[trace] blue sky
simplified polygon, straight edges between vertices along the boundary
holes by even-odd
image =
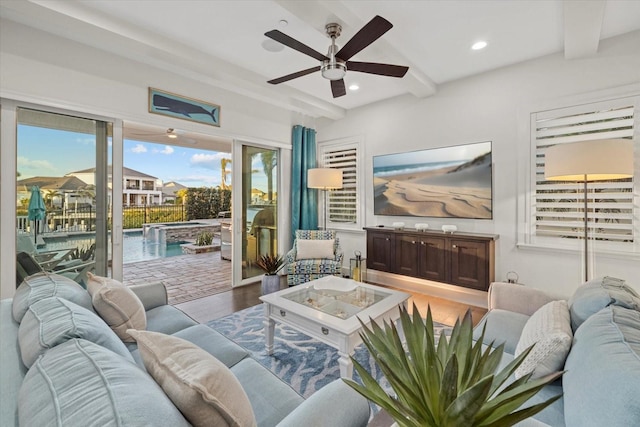
[[[70,172],[95,167],[95,140],[92,135],[23,125],[18,126],[17,168],[21,179],[37,176],[62,176]],[[151,143],[124,140],[124,166],[157,177],[165,182],[174,181],[189,187],[209,186],[214,187],[221,184],[221,158],[231,158],[231,153],[225,153]],[[266,181],[263,173],[256,173],[252,186],[266,191]],[[253,168],[263,172],[259,156],[254,162]]]

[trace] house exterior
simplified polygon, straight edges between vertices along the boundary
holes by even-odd
[[[636,125],[640,92],[640,30],[602,40],[594,56],[569,60],[560,52],[438,85],[437,93],[422,98],[407,94],[351,110],[325,109],[323,114],[313,114],[311,107],[301,112],[301,102],[292,103],[284,94],[277,104],[268,102],[267,97],[251,97],[230,87],[209,84],[211,67],[196,76],[180,72],[174,59],[167,59],[166,67],[151,64],[159,59],[150,52],[153,61],[121,56],[113,51],[99,49],[11,20],[3,19],[0,52],[1,97],[47,108],[60,108],[113,118],[114,122],[147,120],[152,123],[168,126],[147,111],[148,86],[161,87],[196,98],[207,97],[222,106],[223,116],[220,129],[173,118],[170,125],[216,135],[232,144],[237,138],[277,146],[285,155],[280,168],[285,172],[290,170],[291,127],[300,123],[311,123],[318,132],[319,145],[351,137],[362,149],[361,193],[363,214],[359,226],[391,225],[397,218],[374,215],[373,208],[372,156],[420,150],[424,148],[484,141],[493,141],[493,220],[460,220],[458,228],[465,231],[500,235],[496,250],[496,279],[504,280],[509,272],[517,272],[521,283],[558,294],[570,295],[581,280],[581,251],[531,243],[527,236],[531,234],[531,181],[535,179],[535,150],[532,146],[531,127],[533,114],[623,99],[635,108]],[[629,252],[622,253],[598,249],[594,251],[595,274],[637,279],[631,285],[640,291],[640,252],[636,243]],[[8,194],[1,200],[14,203],[15,167],[4,168],[16,157],[6,142],[14,135],[3,117],[2,124],[2,190]],[[153,177],[131,176],[129,192],[161,204],[164,197]],[[12,211],[3,208],[0,259],[12,261],[15,257],[11,243],[14,220]],[[360,230],[337,230],[345,255],[366,248],[364,231]],[[283,186],[278,195],[283,229],[288,227],[289,187]],[[448,221],[429,218],[430,228],[439,228]],[[12,114],[8,101],[3,103],[3,114]],[[423,220],[413,218],[402,218],[409,225]],[[636,126],[635,141],[637,154],[640,137]],[[640,236],[639,221],[634,221],[636,235]],[[14,292],[3,288],[2,298]],[[636,153],[636,171],[640,170],[640,162]],[[3,263],[3,273],[12,269]],[[640,196],[635,194],[635,210]]]
[[[123,199],[122,197],[123,206],[130,206],[154,204],[160,204],[164,203],[163,188],[162,181],[156,177],[128,168],[123,167]],[[87,169],[68,173],[66,176],[71,176],[76,177],[92,185],[95,185],[95,167]],[[109,188],[112,189],[112,167],[109,165]]]

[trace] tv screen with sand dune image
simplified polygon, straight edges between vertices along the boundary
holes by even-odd
[[[492,219],[492,142],[481,142],[476,143],[393,154],[373,156],[374,215],[483,219]]]

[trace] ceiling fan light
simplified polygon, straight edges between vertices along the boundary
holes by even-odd
[[[324,61],[324,62],[321,68],[321,73],[324,78],[330,80],[340,80],[345,76],[347,69],[345,64],[340,62],[332,63],[328,61]]]

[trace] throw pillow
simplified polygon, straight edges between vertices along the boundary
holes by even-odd
[[[574,333],[580,325],[591,316],[609,305],[613,305],[635,310],[640,312],[640,296],[632,288],[625,284],[624,280],[606,276],[606,277],[594,279],[585,283],[576,290],[569,300],[569,304],[571,316],[571,325]]]
[[[515,353],[516,357],[529,347],[534,346],[528,355],[515,372],[516,379],[533,372],[532,378],[538,378],[560,370],[563,368],[566,357],[571,347],[573,337],[570,325],[569,312],[567,302],[563,300],[550,302],[539,309],[529,318],[522,331]]]
[[[106,348],[133,362],[133,358],[123,343],[109,327],[94,313],[74,303],[58,297],[51,297],[38,301],[30,306],[19,327],[18,336],[21,356],[24,364],[28,369],[38,358],[48,350],[73,338],[82,338]]]
[[[30,305],[42,299],[55,296],[58,296],[73,302],[83,307],[93,311],[90,294],[77,283],[71,279],[64,276],[47,272],[42,272],[26,277],[17,289],[12,302],[12,314],[17,323],[21,322]]]
[[[127,329],[146,329],[146,315],[143,304],[133,291],[116,280],[88,273],[87,289],[91,295],[94,308],[99,315],[124,342],[135,342],[135,340],[126,333]]]
[[[335,239],[321,240],[311,240],[301,239],[296,241],[296,260],[307,259],[332,259],[335,257],[334,252]]]
[[[84,427],[89,426],[161,426],[186,427],[190,425],[154,380],[135,364],[98,345],[82,339],[72,339],[49,350],[37,360],[25,375],[18,394],[18,421],[15,425],[30,426]]]
[[[256,426],[256,421],[248,397],[237,379],[227,367],[213,356],[194,344],[180,338],[155,332],[130,330],[127,332],[137,340],[138,348],[146,369],[161,387],[177,407],[194,426],[232,426],[241,427]]]

